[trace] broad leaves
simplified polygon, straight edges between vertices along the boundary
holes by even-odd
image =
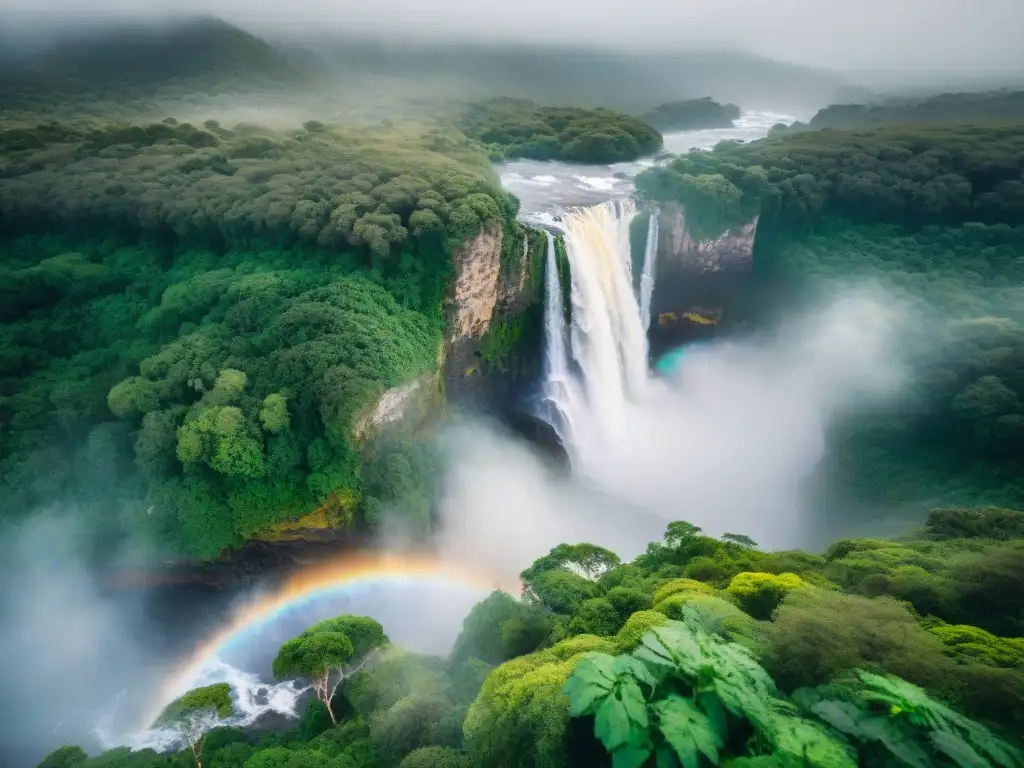
[[[801,765],[823,768],[854,768],[843,744],[813,724],[796,716],[794,706],[779,697],[773,681],[747,650],[706,631],[693,611],[684,611],[684,621],[656,627],[647,632],[632,655],[589,654],[579,663],[563,689],[570,701],[569,713],[573,716],[594,715],[594,733],[611,755],[614,768],[643,766],[653,750],[658,767],[700,768],[701,763],[719,764],[728,741],[731,717],[749,721],[778,753],[796,757]]]
[[[804,765],[820,768],[856,768],[857,762],[851,758],[844,744],[828,735],[821,727],[809,721],[792,716],[773,713],[765,722],[758,724],[759,731],[775,748],[778,752],[785,753],[802,760]]]
[[[1024,765],[1024,755],[1010,744],[998,738],[984,726],[932,698],[921,688],[899,678],[858,671],[858,675],[865,688],[861,693],[865,702],[886,705],[889,710],[889,720],[929,731],[928,738],[934,749],[942,753],[964,768],[972,768],[976,765],[989,765],[989,760],[1004,768],[1017,768]],[[888,742],[883,742],[896,754]]]
[[[651,692],[656,682],[645,666],[630,656],[613,657],[599,653],[587,655],[577,666],[562,690],[570,701],[570,716],[595,715],[594,733],[612,756],[614,766],[628,768],[643,765],[651,750],[647,704],[641,684],[645,684]]]
[[[564,686],[563,692],[570,700],[569,714],[574,717],[593,713],[597,707],[610,693],[615,681],[613,670],[615,658],[603,653],[591,653],[579,662]]]
[[[931,741],[935,748],[947,756],[961,768],[990,768],[990,762],[977,753],[971,746],[957,735],[944,731],[933,731],[930,735]]]
[[[699,711],[691,700],[673,694],[652,706],[657,715],[659,730],[675,752],[683,768],[699,768],[699,755],[703,754],[712,764],[719,764],[719,749],[723,746],[723,742],[710,719],[703,713]]]

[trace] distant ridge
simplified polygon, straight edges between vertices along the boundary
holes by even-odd
[[[366,74],[441,83],[461,82],[467,99],[498,94],[531,99],[540,103],[612,107],[637,114],[664,102],[712,96],[715,100],[733,102],[745,108],[788,108],[808,113],[831,101],[849,85],[843,77],[833,72],[771,59],[747,52],[718,49],[671,51],[627,51],[575,45],[559,47],[548,44],[449,42],[441,43],[396,38],[328,34],[281,44],[283,48],[311,50],[330,69],[351,75]]]
[[[99,97],[112,101],[155,96],[160,89],[168,86],[205,93],[297,83],[308,80],[311,75],[305,66],[263,40],[224,21],[210,17],[186,17],[160,22],[121,21],[102,26],[87,26],[78,31],[70,31],[28,49],[9,46],[7,56],[0,54],[0,95],[11,107],[47,95],[47,99]]]

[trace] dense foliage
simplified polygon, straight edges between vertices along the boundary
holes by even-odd
[[[1024,123],[910,127],[896,125],[868,132],[811,131],[745,144],[724,141],[712,152],[692,152],[637,177],[638,188],[650,198],[684,204],[695,236],[714,236],[760,213],[754,257],[755,274],[788,301],[810,292],[832,291],[851,280],[870,280],[882,285],[922,321],[903,346],[914,371],[914,386],[896,407],[838,429],[829,471],[858,499],[882,503],[928,501],[1019,505],[1024,500],[1022,443],[1024,414],[1024,329],[1019,286],[1024,276]]]
[[[540,106],[528,100],[504,98],[483,102],[469,108],[457,123],[460,130],[490,147],[493,159],[528,158],[542,160],[560,160],[585,163],[610,163],[633,160],[660,151],[663,141],[659,132],[644,121],[610,109],[600,108],[591,110],[569,107]]]
[[[721,104],[708,97],[662,104],[643,114],[641,118],[662,132],[723,128],[733,127],[734,121],[740,117],[740,108],[733,104]]]
[[[590,544],[560,545],[523,572],[524,600],[497,591],[472,609],[448,660],[418,655],[390,646],[376,621],[347,616],[318,624],[283,646],[274,671],[315,677],[332,665],[348,668],[330,703],[339,721],[333,724],[324,702],[314,699],[292,730],[266,734],[220,726],[193,737],[193,746],[168,755],[117,750],[89,759],[75,747],[62,747],[41,763],[47,768],[193,768],[200,758],[212,768],[354,768],[566,768],[570,766],[769,766],[773,768],[879,766],[1018,768],[1024,764],[1020,741],[1024,720],[1024,538],[1024,514],[999,508],[935,510],[922,528],[901,541],[849,539],[834,543],[823,556],[796,551],[762,552],[742,534],[711,539],[687,522],[672,523],[663,538],[630,564]],[[371,664],[350,665],[379,647]]]
[[[0,159],[0,376],[2,514],[7,518],[61,498],[73,497],[99,534],[147,531],[171,550],[208,558],[275,523],[321,508],[330,523],[351,523],[356,510],[375,520],[382,505],[424,490],[420,480],[429,470],[399,442],[373,447],[370,494],[361,494],[365,434],[355,426],[384,390],[437,371],[454,248],[487,226],[503,228],[510,250],[524,241],[513,200],[500,191],[487,161],[470,140],[447,128],[333,128],[309,122],[302,131],[276,132],[251,126],[199,128],[171,120],[147,126],[50,123],[6,131]],[[411,505],[422,528],[429,510]],[[429,377],[420,389],[429,395],[437,380]],[[109,477],[119,478],[113,499]],[[405,458],[390,458],[390,445]]]
[[[975,93],[947,93],[919,99],[897,98],[888,99],[876,104],[837,104],[822,109],[807,123],[797,122],[790,126],[778,125],[773,128],[773,133],[787,133],[828,128],[849,129],[864,129],[895,122],[921,124],[934,123],[958,123],[980,121],[993,121],[1019,123],[1024,117],[1024,91],[1003,91]]]
[[[62,30],[51,30],[53,39],[40,38],[38,29],[21,30],[18,18],[0,20],[0,99],[7,115],[78,117],[85,114],[108,118],[125,118],[127,114],[165,114],[169,102],[180,108],[217,97],[246,95],[250,105],[255,98],[275,96],[282,98],[313,86],[317,75],[304,61],[224,21],[210,17],[186,17],[155,23],[121,21],[117,25],[88,24],[72,25]]]

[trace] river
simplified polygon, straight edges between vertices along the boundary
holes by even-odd
[[[642,158],[638,161],[595,166],[551,161],[518,160],[498,165],[502,186],[521,200],[521,216],[526,220],[537,220],[570,206],[593,205],[610,199],[629,196],[634,191],[633,179],[637,174],[661,161],[654,158]],[[697,149],[709,150],[720,142],[730,140],[751,141],[765,137],[772,126],[779,123],[789,124],[798,119],[791,115],[765,111],[744,112],[732,128],[671,132],[664,135],[665,151],[674,155]]]

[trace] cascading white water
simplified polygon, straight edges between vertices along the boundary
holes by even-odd
[[[231,686],[233,716],[220,720],[215,717],[206,718],[194,726],[197,734],[218,726],[228,725],[240,728],[250,726],[266,714],[276,714],[291,718],[297,717],[297,707],[303,693],[310,689],[293,680],[272,684],[263,683],[257,675],[242,670],[219,659],[214,659],[204,667],[190,683],[189,688],[200,687],[225,682]],[[135,733],[125,734],[113,726],[112,721],[117,714],[114,710],[96,726],[94,732],[103,749],[111,749],[120,746],[129,746],[135,749],[154,749],[160,753],[186,746],[182,731],[172,726],[161,726]]]
[[[547,416],[564,445],[573,442],[574,429],[573,416],[578,410],[578,388],[570,368],[565,319],[564,295],[558,268],[554,236],[547,231],[545,318],[545,386],[544,399],[553,412]]]
[[[658,211],[654,210],[650,216],[644,255],[644,259],[640,283],[640,311],[642,324],[645,334],[649,330],[651,318],[651,303],[654,285],[654,274],[659,238],[659,218]]]
[[[567,435],[560,434],[577,469],[585,471],[587,451],[597,450],[617,433],[627,416],[629,402],[643,396],[649,386],[646,333],[639,302],[633,290],[629,235],[630,223],[636,215],[636,205],[628,199],[568,211],[557,223],[563,234],[570,267],[572,316],[569,350],[565,349],[562,293],[554,256],[553,240],[549,240],[546,319],[547,343],[546,399],[554,405],[562,421],[570,427]],[[653,266],[645,256],[645,270],[653,290]],[[570,370],[570,352],[578,372]]]

